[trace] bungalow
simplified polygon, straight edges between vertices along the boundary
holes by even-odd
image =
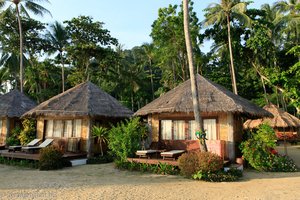
[[[262,108],[273,114],[273,118],[266,117],[258,119],[248,119],[244,124],[244,129],[253,129],[259,126],[260,124],[265,123],[271,126],[274,130],[277,136],[278,140],[282,140],[286,139],[292,141],[297,141],[299,140],[300,130],[300,119],[284,111],[273,104],[269,104],[265,106]]]
[[[207,144],[209,151],[215,152],[225,159],[233,160],[236,155],[238,143],[242,141],[243,123],[243,117],[249,118],[268,117],[272,116],[270,113],[247,100],[233,93],[221,86],[197,74],[197,80],[200,104],[201,116],[202,116],[207,139]],[[190,79],[153,101],[136,112],[135,115],[147,118],[152,142],[157,144],[158,148],[167,149],[180,149],[190,151],[199,149],[199,143],[195,135],[195,123],[194,118]]]
[[[10,91],[10,92],[0,96],[0,144],[4,145],[6,142],[7,137],[9,137],[10,131],[17,126],[21,126],[21,122],[20,118],[23,114],[36,106],[36,103],[27,97],[27,96],[15,89],[15,90]]]
[[[117,100],[90,82],[85,82],[74,87],[42,103],[33,109],[24,114],[23,117],[32,117],[37,119],[37,137],[42,139],[51,138],[66,151],[74,152],[79,151],[88,152],[89,157],[93,153],[97,152],[97,140],[94,140],[91,130],[93,125],[102,126],[109,126],[110,123],[115,123],[123,119],[131,116],[133,112],[120,104]]]

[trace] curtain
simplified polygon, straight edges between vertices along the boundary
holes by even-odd
[[[3,121],[4,120],[0,119],[0,136],[2,136],[2,133]]]
[[[72,120],[65,120],[64,123],[64,137],[69,137],[67,138],[72,137]]]
[[[161,120],[161,139],[166,140],[171,140],[172,138],[172,120]]]
[[[196,129],[196,121],[194,120],[190,121],[189,122],[189,139],[192,140],[197,140],[196,133],[195,135]]]
[[[63,134],[63,121],[61,120],[54,120],[53,127],[54,127],[53,136],[54,137],[61,137],[63,136],[62,132]]]
[[[75,122],[75,126],[74,137],[81,137],[81,128],[82,120],[80,119],[76,119]]]
[[[217,140],[216,124],[216,119],[204,119],[203,121],[204,129],[206,133],[206,138],[209,140]]]
[[[53,120],[47,120],[46,123],[46,137],[53,137]]]
[[[181,120],[175,120],[177,121],[173,121],[174,131],[174,140],[185,140],[185,121]]]

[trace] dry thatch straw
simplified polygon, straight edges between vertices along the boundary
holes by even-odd
[[[10,92],[0,96],[0,117],[10,117],[8,118],[18,117],[18,118],[22,116],[23,114],[36,106],[36,103],[27,97],[27,96],[15,89],[15,90],[10,91]]]
[[[197,75],[198,91],[200,95],[200,102],[201,112],[225,112],[238,113],[246,116],[252,118],[263,117],[267,116],[272,118],[272,114],[261,108],[257,106],[251,102],[239,96],[234,94],[225,88],[203,77],[204,76]],[[165,113],[182,112],[189,113],[193,112],[193,107],[191,91],[191,87],[190,80],[188,80],[168,92],[142,108],[134,114],[142,116],[154,113]]]
[[[284,128],[291,127],[295,128],[300,127],[300,120],[296,117],[286,112],[285,112],[276,106],[272,104],[271,104],[264,106],[264,109],[273,114],[274,118],[264,118],[253,120],[247,120],[244,124],[244,128],[247,129],[251,129],[257,127],[261,124],[265,123],[269,125],[274,128]]]
[[[23,117],[51,116],[52,117],[60,116],[75,117],[89,116],[92,117],[103,117],[122,118],[129,117],[134,113],[122,105],[114,98],[102,90],[91,82],[85,82],[74,87],[60,94],[55,96],[48,100],[42,103],[33,109],[24,114]]]

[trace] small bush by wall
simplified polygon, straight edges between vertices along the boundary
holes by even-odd
[[[49,146],[40,150],[39,168],[41,170],[51,170],[62,169],[60,168],[71,166],[71,162],[64,159],[63,158],[63,154],[57,147],[53,146]]]
[[[200,171],[203,172],[214,172],[220,170],[223,166],[223,162],[221,158],[221,157],[216,154],[209,152],[192,152],[184,154],[183,155],[179,157],[178,161],[179,163],[179,167],[183,176],[190,177],[194,174]]]

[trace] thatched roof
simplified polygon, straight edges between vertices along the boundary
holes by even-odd
[[[27,97],[27,96],[15,89],[15,90],[10,91],[10,92],[0,96],[0,117],[10,117],[8,118],[18,117],[18,118],[22,116],[23,114],[36,106],[36,103]]]
[[[266,123],[270,125],[271,127],[275,128],[300,127],[300,120],[296,117],[292,115],[287,112],[285,112],[276,106],[272,104],[264,106],[264,109],[273,114],[274,118],[264,118],[252,120],[247,120],[244,124],[244,128],[247,129],[251,129],[256,127],[263,123]]]
[[[102,90],[91,82],[85,82],[74,87],[60,94],[55,96],[48,100],[42,103],[33,109],[24,114],[23,117],[52,116],[50,117],[60,116],[77,117],[81,116],[100,117],[105,117],[120,118],[129,117],[134,113],[122,105],[114,98]]]
[[[272,116],[270,113],[257,106],[251,102],[239,96],[234,94],[225,88],[197,74],[198,91],[200,95],[200,106],[201,112],[224,112],[239,113],[245,115],[249,117],[257,117]],[[193,112],[193,108],[190,79],[188,80],[168,92],[142,108],[135,113],[135,115],[147,115],[153,113],[164,113],[183,112],[188,113]]]

